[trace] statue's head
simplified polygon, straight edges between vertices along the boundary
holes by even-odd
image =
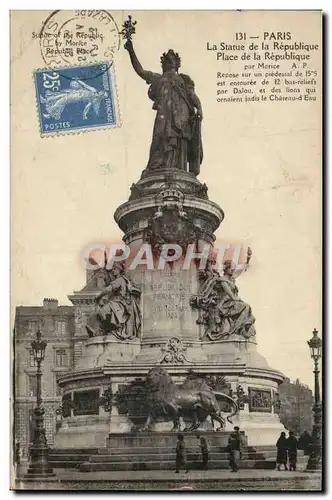
[[[150,392],[151,397],[153,397],[157,400],[164,401],[172,397],[176,389],[176,387],[171,377],[167,371],[159,365],[155,365],[148,373],[146,377],[146,382]]]
[[[231,276],[233,276],[235,270],[235,266],[233,262],[234,261],[229,260],[225,260],[223,267],[224,275]]]
[[[125,268],[123,263],[121,262],[114,262],[110,271],[109,270],[111,276],[115,278],[124,273],[125,272]]]
[[[204,269],[199,269],[198,272],[198,279],[201,281],[205,281],[207,277],[208,273],[208,271]]]
[[[150,370],[147,375],[147,380],[152,383],[155,384],[159,383],[159,381],[163,379],[167,380],[171,378],[170,377],[167,371],[161,367],[162,366],[157,365]]]
[[[161,57],[161,63],[163,71],[164,72],[174,70],[178,71],[181,65],[181,60],[179,54],[173,51],[175,50],[171,49],[166,53],[165,54],[165,51]]]

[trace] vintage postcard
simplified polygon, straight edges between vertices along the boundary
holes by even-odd
[[[322,395],[321,391],[322,325],[322,11],[219,11],[19,10],[11,12],[11,232],[12,418],[11,488],[17,490],[209,491],[322,491]]]

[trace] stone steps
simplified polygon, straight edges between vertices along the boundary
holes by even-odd
[[[167,456],[153,455],[130,457],[117,457],[110,455],[90,455],[81,453],[81,454],[69,456],[53,455],[50,456],[50,463],[53,468],[76,468],[83,472],[115,470],[115,471],[126,470],[173,470],[175,466],[175,454],[170,454]],[[275,456],[259,457],[252,459],[244,455],[241,461],[241,468],[246,469],[274,469],[276,465]],[[220,456],[210,455],[209,464],[209,469],[229,469],[229,464],[228,455]],[[199,454],[195,455],[189,454],[187,457],[188,465],[191,470],[196,470],[201,468],[201,458]],[[299,468],[303,468],[307,458],[299,456],[298,463]]]
[[[50,451],[50,460],[52,468],[75,468],[82,472],[99,471],[174,470],[175,464],[176,433],[140,433],[138,434],[113,434],[106,440],[106,447],[90,449],[54,449]],[[276,464],[276,448],[272,446],[243,446],[242,450],[241,469],[274,469]],[[209,469],[229,469],[229,456],[226,447],[229,433],[218,433],[208,432],[203,434],[207,438],[209,449]],[[188,467],[192,470],[201,470],[201,455],[196,433],[186,433],[185,437]],[[299,466],[302,459],[299,452]]]
[[[111,471],[128,471],[161,470],[175,470],[175,459],[172,460],[167,461],[161,460],[156,461],[128,462],[84,462],[80,464],[73,462],[67,462],[63,461],[59,462],[55,461],[50,462],[53,468],[63,468],[67,469],[72,468],[79,469],[80,472]],[[241,469],[257,469],[274,470],[276,465],[274,460],[241,460]],[[229,460],[214,460],[209,462],[209,470],[215,469],[222,470],[229,469]],[[201,470],[201,461],[188,461],[188,466],[190,470]],[[304,469],[306,462],[301,460],[302,461],[298,461],[298,470]]]
[[[53,468],[78,468],[80,472],[109,471],[131,471],[158,470],[175,470],[175,460],[174,456],[172,460],[164,460],[129,462],[116,462],[112,461],[106,462],[85,462],[75,465],[75,462],[60,462],[52,461],[51,464]],[[256,461],[242,460],[241,463],[241,469],[252,469],[256,468],[273,469],[275,468],[275,461],[266,461],[261,463]],[[229,469],[229,460],[214,460],[209,462],[209,469]],[[191,470],[201,470],[201,461],[188,461],[188,468]]]
[[[65,455],[54,453],[52,453],[51,458],[52,461],[60,461],[64,459],[68,462],[74,462],[86,460],[102,462],[110,462],[108,461],[117,462],[128,461],[134,458],[135,461],[157,460],[161,457],[165,460],[173,460],[175,455],[175,450],[167,450],[167,452],[161,453],[157,450],[146,453],[141,452],[134,454],[129,454],[127,453],[123,454],[119,453],[91,455],[87,454],[73,455]],[[245,460],[249,460],[268,459],[275,460],[276,454],[272,452],[267,454],[258,453],[254,455],[251,453],[243,452],[241,457]],[[224,452],[209,452],[209,460],[228,459],[228,453]],[[199,461],[202,454],[198,451],[196,452],[187,452],[187,459]]]

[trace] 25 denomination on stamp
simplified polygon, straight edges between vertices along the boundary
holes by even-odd
[[[41,135],[46,136],[112,127],[120,126],[120,121],[114,73],[114,68],[105,63],[92,65],[68,67],[59,69],[46,69],[34,71],[35,88]],[[82,74],[91,75],[91,77],[82,79]]]

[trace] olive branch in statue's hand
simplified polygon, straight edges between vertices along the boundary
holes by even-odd
[[[129,51],[129,52],[133,50],[132,39],[132,35],[135,34],[137,21],[132,21],[132,17],[130,14],[127,19],[122,26],[122,29],[120,33],[125,40],[126,38],[126,44],[125,42],[124,48]]]

